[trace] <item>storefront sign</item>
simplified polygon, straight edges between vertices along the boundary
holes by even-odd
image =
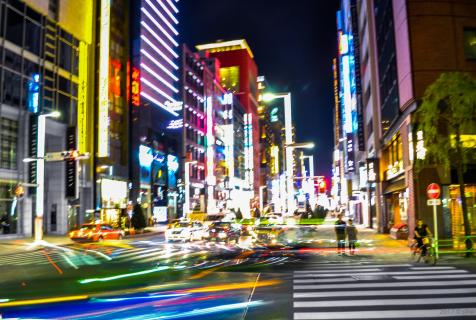
[[[69,159],[65,161],[65,172],[66,194],[66,198],[77,199],[78,197],[78,180],[77,159]],[[66,142],[66,146],[67,150],[76,150],[76,127],[67,127]]]
[[[32,113],[37,114],[39,111],[39,103],[40,79],[40,75],[38,74],[32,74],[32,79],[28,81],[28,111]]]
[[[131,86],[131,99],[132,105],[137,106],[141,105],[140,104],[140,71],[138,68],[134,67],[132,69],[131,79],[132,77]]]
[[[81,153],[87,153],[87,131],[88,117],[87,119],[88,112],[87,108],[88,86],[88,46],[85,42],[81,41],[79,45],[79,73],[78,96],[77,119],[78,135],[78,151]]]
[[[375,158],[370,158],[368,159],[367,160],[367,179],[369,183],[379,182],[377,181],[379,181],[378,177],[379,177],[378,173],[378,169],[379,159]]]
[[[346,136],[347,136],[346,145],[346,163],[345,170],[346,168],[346,173],[351,173],[355,172],[354,153],[353,134],[351,133],[347,133]]]
[[[424,146],[423,131],[419,130],[421,131],[417,131],[416,151],[416,155],[417,159],[422,160],[424,160],[426,155],[426,149]]]
[[[98,157],[105,157],[109,156],[110,147],[109,144],[109,51],[110,29],[110,14],[111,0],[101,0],[101,18],[100,37],[99,60],[99,95],[98,128]]]
[[[38,140],[37,142],[38,124],[38,116],[33,113],[30,117],[30,137],[29,142],[30,140],[29,149],[29,156],[33,158],[37,156]],[[28,182],[31,184],[37,184],[37,161],[33,161],[28,163]],[[36,187],[29,187],[28,193],[30,196],[36,194]]]

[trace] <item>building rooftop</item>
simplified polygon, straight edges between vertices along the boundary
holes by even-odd
[[[235,50],[246,49],[252,59],[254,56],[250,48],[245,39],[238,39],[240,40],[221,41],[217,41],[219,42],[198,45],[197,44],[196,49],[200,51],[209,50],[211,53],[216,52],[231,51]]]

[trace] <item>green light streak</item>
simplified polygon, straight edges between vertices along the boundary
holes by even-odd
[[[94,278],[79,280],[78,282],[81,284],[85,284],[93,282],[104,282],[111,281],[124,278],[147,274],[165,270],[169,269],[169,267],[167,266],[161,266],[163,267],[159,267],[147,270],[137,272],[118,275],[109,277],[101,278]]]

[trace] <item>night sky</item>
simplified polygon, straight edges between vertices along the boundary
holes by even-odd
[[[336,27],[335,18],[339,0],[183,0],[180,3],[180,24],[181,40],[193,48],[197,44],[213,42],[219,39],[225,40],[246,39],[254,54],[259,74],[265,76],[273,92],[289,91],[292,93],[293,117],[297,132],[297,142],[313,141],[317,145],[313,152],[316,163],[316,174],[331,177],[333,141],[333,124],[332,112],[334,101],[333,89],[332,60],[336,53]],[[310,149],[306,154],[311,154]]]

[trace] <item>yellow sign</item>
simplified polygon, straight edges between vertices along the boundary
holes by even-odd
[[[105,157],[109,156],[109,95],[109,49],[110,27],[110,0],[101,0],[101,23],[100,36],[99,69],[99,104],[98,127],[98,157]]]
[[[78,121],[77,127],[78,137],[78,151],[81,153],[87,153],[87,127],[88,121],[87,116],[88,112],[87,107],[87,94],[88,86],[87,88],[88,80],[87,82],[88,74],[88,46],[85,42],[81,41],[79,45],[79,75],[78,98]]]

